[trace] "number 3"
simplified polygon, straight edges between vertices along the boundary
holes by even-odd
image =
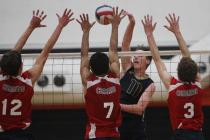
[[[184,109],[187,109],[188,113],[186,113],[185,112],[184,117],[190,119],[188,118],[193,118],[194,116],[194,104],[192,103],[187,103],[184,105]]]
[[[108,112],[106,116],[106,118],[110,118],[111,114],[113,110],[114,105],[113,102],[105,102],[104,104],[104,108],[108,108],[109,106]]]

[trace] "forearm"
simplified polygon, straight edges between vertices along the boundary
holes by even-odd
[[[132,38],[134,28],[135,22],[130,22],[127,27],[126,30],[126,31],[123,38],[122,47],[122,51],[130,51],[130,45]],[[126,71],[128,68],[129,67],[131,66],[131,57],[127,56],[129,57],[122,57],[121,59],[121,63],[123,71]]]
[[[150,48],[151,54],[152,52],[152,58],[153,56],[154,62],[162,61],[161,60],[160,56],[155,40],[153,34],[148,34],[150,35],[147,35],[148,44]]]
[[[35,29],[33,27],[29,25],[26,30],[19,39],[16,44],[13,50],[20,52],[24,46],[29,37],[33,31]]]
[[[89,68],[88,54],[89,48],[89,32],[84,32],[82,37],[81,52],[81,61],[80,68],[83,72],[84,68]]]
[[[117,61],[118,62],[117,48],[118,44],[118,26],[114,26],[113,25],[112,30],[110,41],[109,54],[110,62],[112,63]]]
[[[188,49],[185,41],[180,31],[179,32],[175,32],[174,34],[178,42],[179,46],[180,49],[183,56],[184,57],[190,57],[190,53]]]
[[[142,107],[137,105],[138,104],[131,105],[123,104],[119,104],[121,105],[121,109],[122,111],[134,114],[141,115],[143,114],[144,110]]]
[[[134,27],[135,25],[135,23],[131,22],[130,22],[126,29],[123,39],[122,46],[122,51],[129,51],[130,49],[130,44],[132,39]]]
[[[43,49],[41,53],[44,55],[46,55],[51,51],[58,39],[60,35],[63,28],[64,27],[62,27],[58,25],[49,39]]]
[[[84,57],[88,57],[89,45],[89,32],[84,32],[82,38],[81,51],[81,57],[83,58]]]
[[[58,25],[49,39],[43,49],[41,53],[37,58],[36,60],[36,64],[39,64],[44,65],[46,60],[47,60],[49,52],[50,52],[58,39],[62,30],[62,27]]]

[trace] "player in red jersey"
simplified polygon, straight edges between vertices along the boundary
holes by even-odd
[[[80,24],[83,31],[81,50],[81,59],[80,72],[83,88],[85,98],[86,110],[88,118],[88,122],[86,128],[85,139],[98,140],[115,140],[119,139],[119,135],[118,128],[120,125],[121,121],[120,104],[119,99],[121,90],[119,81],[120,71],[120,67],[117,53],[118,37],[118,27],[121,21],[124,16],[122,14],[123,10],[118,14],[118,7],[113,9],[113,19],[111,20],[112,28],[109,51],[109,57],[104,53],[99,52],[95,53],[91,56],[90,61],[88,57],[89,41],[89,32],[91,28],[95,22],[91,23],[89,21],[88,15],[82,14],[77,22]]]
[[[39,23],[47,16],[42,11],[40,14],[38,9],[35,14],[34,12],[32,20],[30,26],[18,42],[14,49],[4,54],[1,60],[1,67],[2,73],[0,76],[0,140],[32,140],[35,138],[25,130],[30,126],[31,122],[31,99],[34,93],[33,87],[35,83],[39,77],[42,71],[48,56],[48,54],[51,50],[56,42],[63,28],[72,20],[71,17],[73,14],[71,11],[66,9],[61,17],[57,14],[59,22],[55,30],[46,44],[43,49],[40,55],[36,59],[35,63],[32,68],[22,73],[22,69],[23,65],[21,56],[20,51],[22,48],[33,29],[44,26]]]
[[[190,53],[186,45],[182,35],[180,31],[179,24],[179,17],[177,18],[175,14],[171,15],[165,18],[169,22],[170,26],[164,26],[174,34],[177,39],[183,57],[180,61],[177,68],[178,80],[172,76],[168,73],[165,65],[162,61],[159,54],[153,34],[156,24],[152,24],[152,18],[148,15],[144,17],[144,22],[142,19],[142,22],[148,41],[149,46],[156,66],[160,77],[163,82],[165,86],[169,91],[168,103],[171,123],[174,131],[174,136],[173,134],[172,140],[205,140],[202,133],[203,119],[203,115],[201,101],[203,91],[200,86],[198,74],[198,69],[196,64],[191,58]]]

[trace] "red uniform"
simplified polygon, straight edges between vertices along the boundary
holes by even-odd
[[[120,126],[121,122],[121,115],[119,98],[121,91],[119,80],[120,79],[116,77],[116,75],[110,72],[106,76],[102,77],[96,77],[96,76],[92,74],[88,79],[87,84],[87,91],[85,95],[86,106],[86,110],[88,117],[88,122],[86,128],[86,133],[85,138],[88,139],[94,138],[111,137],[119,137],[118,127]]]
[[[203,92],[204,91],[200,88],[200,84],[197,82],[189,84],[185,84],[177,80],[173,77],[171,81],[171,85],[170,85],[169,89],[168,106],[169,104],[170,117],[173,129],[186,129],[190,130],[201,131],[203,123],[203,117],[201,100]]]
[[[33,87],[32,86],[32,82],[30,78],[30,75],[28,71],[26,71],[20,76],[15,77],[17,78],[7,77],[9,76],[0,75],[0,132],[6,131],[14,129],[23,129],[28,128],[31,122],[31,99],[34,93]]]

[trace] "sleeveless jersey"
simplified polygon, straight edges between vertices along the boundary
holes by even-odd
[[[88,117],[88,121],[86,129],[86,133],[85,138],[87,139],[103,137],[119,137],[118,127],[120,126],[121,122],[121,115],[119,99],[120,94],[121,90],[119,80],[114,73],[109,72],[106,76],[102,77],[97,77],[93,74],[90,75],[87,82],[87,91],[85,95],[86,112],[87,112]]]
[[[20,76],[18,76],[14,78],[8,76],[0,75],[0,132],[6,131],[14,129],[23,129],[28,128],[31,122],[31,99],[34,93],[33,87],[32,86],[32,82],[30,78],[30,75],[28,71],[26,71]]]
[[[200,87],[200,84],[197,82],[189,84],[186,84],[179,81],[173,77],[169,88],[169,93],[168,102],[170,117],[173,129],[186,129],[190,130],[201,131],[203,123],[203,117],[201,99],[204,92]]]
[[[145,79],[137,79],[134,74],[134,69],[132,66],[125,74],[121,79],[120,81],[121,87],[121,93],[120,102],[123,104],[137,104],[141,96],[148,87],[149,86],[153,83],[152,79],[149,78],[149,77]],[[125,116],[136,118],[140,118],[139,115],[134,114],[126,112],[123,112],[123,117],[127,117]]]

